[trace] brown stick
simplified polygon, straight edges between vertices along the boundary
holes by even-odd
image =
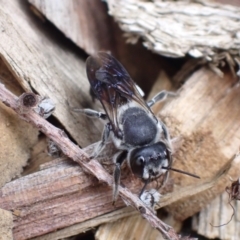
[[[7,106],[13,109],[21,118],[30,123],[41,131],[54,141],[60,148],[65,155],[72,159],[76,162],[88,172],[90,173],[101,181],[106,182],[109,186],[113,186],[113,181],[111,176],[105,170],[98,161],[94,160],[89,161],[89,156],[82,150],[76,145],[69,140],[63,131],[55,127],[37,114],[33,111],[30,111],[26,114],[22,113],[19,104],[18,98],[5,88],[4,85],[0,84],[0,100]],[[159,230],[166,238],[174,240],[175,239],[179,239],[178,235],[175,232],[171,227],[164,223],[148,208],[144,204],[136,195],[134,195],[126,188],[119,186],[119,194],[122,198],[125,203],[132,206],[141,213],[141,214],[151,225],[153,227]]]

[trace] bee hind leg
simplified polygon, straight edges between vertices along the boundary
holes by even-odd
[[[96,158],[101,151],[102,151],[105,146],[107,141],[109,138],[111,130],[111,126],[110,123],[107,123],[104,128],[102,135],[102,138],[100,142],[96,147],[93,152],[90,156],[90,159]]]
[[[117,199],[118,195],[118,187],[120,183],[121,171],[121,167],[123,163],[127,156],[127,151],[123,151],[118,153],[115,155],[115,167],[113,175],[114,179],[113,192],[113,200],[112,204],[114,205]]]
[[[163,101],[168,97],[175,97],[179,94],[173,92],[169,92],[169,91],[164,90],[160,92],[156,95],[149,101],[147,103],[148,106],[151,107],[157,102],[159,102]]]

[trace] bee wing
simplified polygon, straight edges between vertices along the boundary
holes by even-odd
[[[114,57],[109,54],[105,52],[99,52],[96,56],[92,56],[87,59],[86,63],[87,75],[92,89],[97,98],[99,99],[111,123],[113,132],[117,137],[120,132],[117,116],[118,108],[123,105],[131,101],[137,102],[141,107],[147,111],[152,113],[150,108],[147,105],[142,97],[138,91],[136,86],[134,82],[129,75],[125,69]]]

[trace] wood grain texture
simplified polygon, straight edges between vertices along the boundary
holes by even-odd
[[[95,235],[95,239],[98,240],[127,240],[125,239],[132,240],[136,239],[141,240],[162,240],[164,239],[160,233],[156,230],[151,227],[141,216],[130,216],[132,217],[124,218],[115,222],[101,225],[97,231]]]
[[[54,115],[72,136],[81,146],[85,146],[92,142],[96,141],[99,137],[101,132],[94,121],[78,116],[70,111],[69,107],[66,103],[67,100],[72,106],[81,108],[91,106],[91,99],[89,95],[89,84],[85,75],[85,62],[75,53],[73,48],[68,47],[60,41],[56,32],[52,31],[48,31],[43,28],[36,18],[33,17],[27,6],[20,1],[8,1],[2,0],[0,10],[1,15],[0,22],[1,30],[0,55],[21,86],[27,91],[36,91],[42,96],[49,96],[57,106]]]
[[[113,50],[113,36],[109,27],[109,17],[107,14],[107,7],[105,3],[101,1],[95,0],[81,1],[69,0],[62,0],[57,3],[53,0],[46,1],[34,0],[28,0],[33,6],[59,29],[69,38],[88,53],[91,55],[100,50]]]
[[[229,203],[229,194],[225,191],[204,208],[200,212],[199,214],[194,216],[192,223],[192,228],[201,235],[208,238],[231,239],[239,239],[240,235],[240,227],[239,216],[240,206],[239,201],[235,200],[231,201],[232,208]],[[238,152],[235,158],[234,163],[234,167],[239,169],[240,160],[240,156]],[[228,182],[231,181],[231,179],[228,179]]]
[[[182,147],[176,152],[175,157],[174,167],[198,174],[201,178],[201,181],[215,175],[223,167],[229,162],[238,151],[240,144],[239,136],[240,132],[239,122],[240,116],[239,84],[234,79],[231,74],[226,74],[223,80],[210,71],[205,69],[197,72],[187,81],[179,92],[179,96],[177,101],[170,101],[161,112],[161,116],[170,130],[172,137],[181,137],[183,142]],[[183,199],[174,205],[169,206],[168,210],[178,219],[184,219],[201,209],[203,205],[212,200],[218,195],[224,191],[227,185],[230,185],[229,177],[216,183],[214,187],[198,195],[190,197],[189,199]],[[176,189],[177,187],[195,184],[200,180],[193,179],[177,173],[172,173],[175,183]],[[240,175],[240,168],[232,166],[229,171],[229,175],[234,179]]]
[[[16,114],[10,109],[0,103],[0,130],[1,134],[0,141],[0,173],[1,171],[0,180],[0,186],[2,186],[7,182],[16,177],[20,176],[30,157],[31,153],[31,148],[37,143],[39,131],[22,120],[20,120]],[[23,90],[0,57],[0,81],[5,84],[6,87],[16,94],[21,94]]]
[[[23,176],[39,171],[41,165],[47,162],[53,161],[52,160],[57,157],[54,157],[48,154],[48,138],[47,140],[46,136],[39,136],[38,141],[31,149],[31,157],[28,162],[28,165],[25,167],[23,173],[22,171],[22,176]]]
[[[196,231],[201,235],[211,239],[215,238],[224,239],[239,239],[240,234],[239,227],[239,209],[240,211],[239,201],[232,202],[233,208],[234,206],[235,211],[234,215],[231,221],[230,220],[233,214],[233,210],[228,203],[228,196],[225,192],[211,202],[206,208],[202,209],[198,216],[194,216],[192,225],[194,230]],[[219,227],[218,226],[228,223],[229,224]]]
[[[142,87],[145,92],[149,92],[154,80],[155,80],[160,69],[164,68],[168,68],[171,73],[175,72],[174,66],[169,67],[166,60],[157,55],[155,55],[143,47],[141,43],[133,45],[131,44],[127,44],[124,36],[124,32],[120,30],[118,25],[110,15],[109,17],[107,6],[103,1],[96,0],[84,1],[71,1],[62,0],[59,4],[55,4],[54,0],[45,1],[33,0],[28,1],[34,6],[34,13],[37,9],[37,14],[46,18],[64,34],[70,38],[74,43],[86,52],[90,54],[93,54],[100,50],[109,51],[124,65],[133,79]]]
[[[146,1],[124,0],[108,0],[109,12],[118,23],[122,30],[127,33],[125,35],[130,43],[136,43],[139,38],[143,38],[145,47],[159,54],[172,57],[184,57],[187,53],[195,57],[203,57],[208,55],[210,60],[213,56],[216,49],[238,49],[239,43],[238,30],[240,8],[234,6],[219,4],[209,1],[199,1],[195,2],[177,1],[178,2],[157,0],[150,2]]]
[[[124,206],[123,202],[119,200],[114,208],[112,205],[112,190],[104,184],[99,183],[95,178],[84,173],[78,165],[70,160],[57,160],[49,163],[40,171],[26,176],[11,182],[7,184],[2,188],[0,200],[0,207],[14,211],[18,210],[18,215],[14,217],[14,227],[13,234],[16,239],[27,239],[36,236],[75,224],[79,222],[83,222],[105,213],[110,212]],[[140,182],[131,180],[131,178],[126,181],[126,175],[123,173],[124,183],[127,186],[133,185],[130,188],[140,190]],[[10,200],[14,198],[14,202]]]
[[[98,226],[102,224],[107,223],[121,219],[125,217],[130,217],[128,216],[139,214],[131,207],[125,207],[114,211],[86,221],[82,223],[75,224],[65,228],[61,229],[59,229],[55,232],[48,233],[38,237],[33,238],[32,240],[49,240],[65,238],[76,235],[80,233],[85,232],[91,229],[95,229],[97,225]]]
[[[0,240],[13,240],[12,230],[13,226],[13,217],[11,212],[1,209],[0,210]]]

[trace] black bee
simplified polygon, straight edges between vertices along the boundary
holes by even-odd
[[[105,52],[100,52],[95,56],[90,56],[86,62],[86,66],[87,76],[92,90],[96,97],[101,103],[105,112],[100,112],[90,109],[83,109],[79,111],[90,117],[100,118],[107,121],[103,132],[101,141],[93,153],[91,157],[95,159],[104,147],[110,137],[114,144],[119,151],[113,158],[115,164],[114,177],[115,189],[114,187],[113,201],[115,201],[118,193],[118,186],[120,182],[121,166],[125,159],[131,171],[145,182],[144,188],[141,190],[141,195],[148,182],[164,174],[164,182],[167,178],[169,169],[175,170],[171,168],[172,164],[172,150],[171,143],[168,131],[163,122],[159,121],[150,109],[156,102],[162,100],[168,95],[175,95],[171,92],[163,91],[156,95],[153,99],[146,103],[140,94],[135,84],[123,66],[112,56]]]

